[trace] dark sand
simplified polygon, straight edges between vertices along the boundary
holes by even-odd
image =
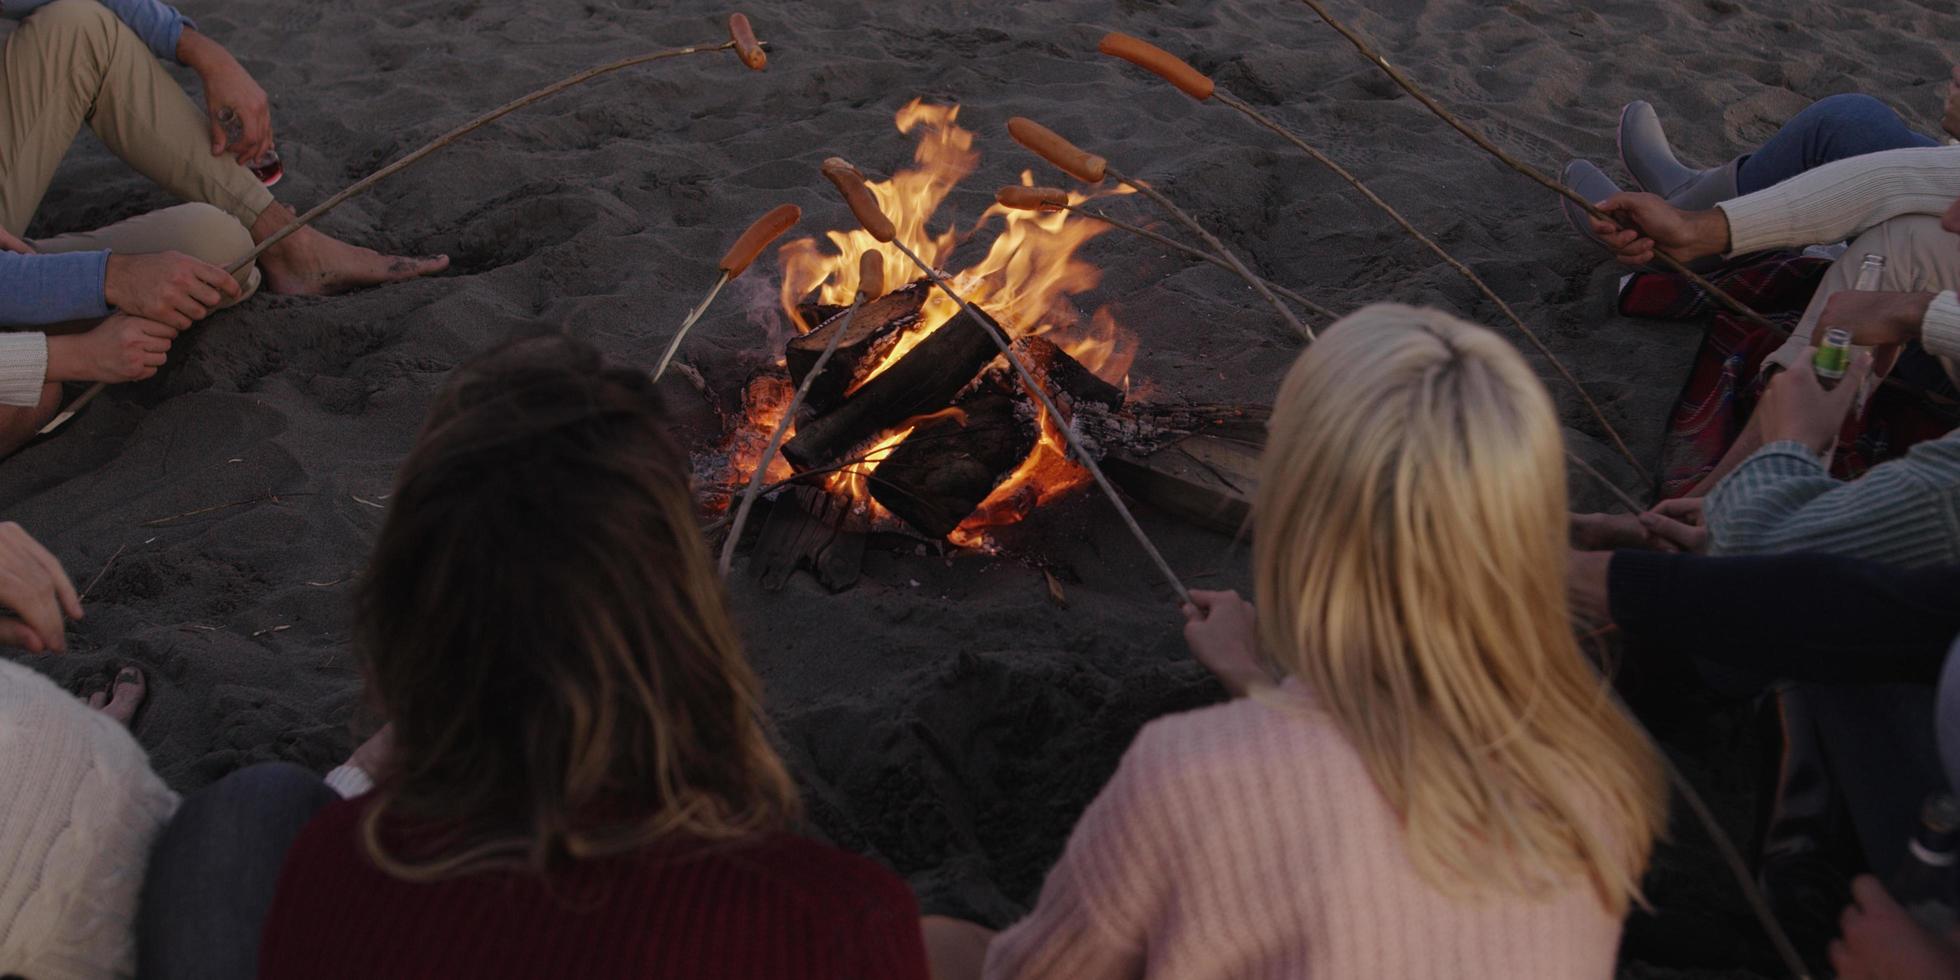
[[[138,733],[171,784],[189,791],[246,762],[286,758],[324,770],[346,754],[360,692],[347,645],[349,584],[382,520],[392,475],[444,373],[473,353],[515,336],[560,328],[628,362],[650,365],[739,229],[780,200],[805,208],[804,234],[849,223],[815,168],[833,152],[886,171],[911,158],[891,116],[909,98],[961,103],[984,160],[935,222],[972,223],[994,187],[1039,164],[1004,137],[1005,119],[1029,114],[1160,185],[1270,275],[1341,311],[1377,298],[1436,304],[1495,325],[1496,311],[1328,174],[1220,106],[1202,106],[1092,49],[1109,28],[1152,38],[1305,133],[1487,278],[1579,376],[1645,461],[1656,461],[1662,424],[1700,335],[1697,325],[1626,321],[1609,313],[1615,268],[1568,233],[1548,194],[1494,164],[1397,91],[1300,5],[1281,0],[820,3],[755,0],[744,7],[776,49],[767,75],[743,73],[730,56],[671,61],[602,81],[499,123],[335,213],[327,229],[377,247],[455,256],[445,277],[328,301],[261,296],[190,333],[158,380],[112,391],[59,436],[0,465],[0,512],[45,540],[91,594],[70,655],[28,661],[80,689],[127,659],[150,669],[153,695]],[[772,596],[737,572],[734,597],[819,833],[895,866],[929,907],[1002,923],[1018,914],[1139,724],[1221,696],[1184,652],[1168,593],[1103,503],[1084,496],[1003,537],[1008,555],[940,558],[874,545],[858,588],[832,597],[804,576]],[[1612,161],[1612,125],[1624,101],[1655,101],[1689,160],[1710,164],[1744,150],[1813,98],[1851,90],[1876,93],[1933,132],[1947,68],[1938,39],[1960,38],[1960,16],[1949,3],[1785,2],[1380,0],[1336,3],[1398,63],[1517,154],[1552,172],[1571,154]],[[698,4],[395,2],[197,0],[186,5],[270,90],[289,175],[278,195],[304,207],[489,106],[611,57],[720,37],[722,11]],[[1133,376],[1162,400],[1266,402],[1297,346],[1237,280],[1114,234],[1086,250],[1107,272],[1098,294],[1142,340]],[[1762,947],[1696,829],[1682,819],[1650,890],[1674,918],[1629,929],[1627,976],[1711,976]],[[682,354],[724,398],[774,351],[774,257],[766,257],[701,325]],[[33,235],[93,226],[169,201],[85,137],[41,210]],[[1740,833],[1751,821],[1753,735],[1723,717],[1669,737]],[[1143,522],[1194,587],[1245,587],[1245,549],[1144,510]],[[1577,450],[1630,488],[1641,485],[1565,388],[1553,383]],[[1027,558],[1055,566],[1070,604],[1055,606]],[[1577,504],[1607,510],[1609,497],[1575,476]],[[234,501],[255,502],[151,527],[149,521]]]

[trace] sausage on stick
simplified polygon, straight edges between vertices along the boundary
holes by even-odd
[[[763,248],[797,223],[802,212],[795,205],[783,204],[773,209],[754,222],[736,241],[719,263],[720,275],[704,300],[690,313],[669,344],[652,374],[653,380],[658,381],[664,374],[686,335],[705,313],[723,288],[747,269]]]

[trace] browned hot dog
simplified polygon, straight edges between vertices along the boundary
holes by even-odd
[[[867,303],[884,295],[884,268],[883,257],[880,252],[873,250],[862,253],[859,265],[859,280],[858,291]]]
[[[1017,142],[1065,172],[1087,183],[1098,183],[1104,178],[1107,162],[1104,158],[1090,154],[1043,126],[1023,117],[1014,117],[1008,121],[1008,132]]]
[[[836,186],[862,227],[879,242],[890,242],[895,236],[895,227],[882,210],[866,185],[863,173],[848,161],[836,156],[825,160],[821,166],[822,173]]]
[[[1067,192],[1057,188],[1011,185],[1000,188],[996,193],[996,200],[1001,206],[1019,210],[1051,212],[1063,210],[1069,205]]]
[[[1200,102],[1207,99],[1214,93],[1214,84],[1210,78],[1199,72],[1185,61],[1154,45],[1129,35],[1113,32],[1104,36],[1098,46],[1100,52],[1126,60],[1159,76]]]
[[[730,34],[739,58],[749,68],[756,71],[765,70],[767,63],[767,54],[758,40],[748,19],[745,14],[737,12],[731,15],[729,19]]]
[[[736,241],[720,261],[719,267],[730,280],[741,275],[768,244],[780,236],[800,220],[801,212],[796,205],[784,204],[773,209],[755,221]]]

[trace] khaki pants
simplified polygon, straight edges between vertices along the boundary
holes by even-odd
[[[63,235],[33,244],[44,252],[106,249],[127,253],[179,251],[225,267],[252,248],[248,228],[274,199],[258,179],[230,158],[210,154],[207,119],[135,34],[95,0],[57,0],[27,17],[6,41],[0,69],[0,224],[16,235],[23,234],[82,123],[87,123],[110,151],[164,189],[192,203],[139,216],[93,232]],[[255,267],[238,277],[249,293],[260,281]]]
[[[1855,238],[1844,256],[1826,273],[1794,334],[1767,360],[1786,368],[1796,364],[1810,345],[1810,337],[1831,294],[1853,288],[1866,254],[1883,255],[1887,263],[1879,289],[1886,291],[1933,292],[1960,289],[1960,237],[1940,228],[1941,216],[1915,214],[1889,219]]]

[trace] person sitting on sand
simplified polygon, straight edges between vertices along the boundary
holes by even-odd
[[[134,919],[150,845],[179,800],[150,769],[145,752],[128,731],[147,689],[142,671],[130,665],[118,670],[109,690],[90,694],[86,706],[41,674],[13,660],[0,658],[0,870],[0,972],[34,978],[131,976],[135,964]],[[65,651],[65,621],[83,616],[79,598],[58,561],[15,523],[0,524],[0,601],[13,615],[0,619],[0,642],[36,652]]]
[[[372,976],[760,978],[925,978],[917,904],[904,882],[870,861],[789,833],[800,809],[795,788],[762,725],[759,691],[696,520],[687,457],[644,370],[607,367],[590,347],[554,335],[515,343],[461,367],[444,388],[401,472],[356,602],[355,645],[376,710],[393,724],[392,756],[373,793],[325,808],[291,848],[261,942],[261,978]]]
[[[1824,277],[1794,334],[1767,361],[1785,369],[1808,357],[1808,348],[1832,327],[1852,330],[1854,344],[1886,346],[1916,340],[1948,364],[1960,345],[1960,223],[1960,146],[1894,150],[1838,161],[1760,191],[1701,210],[1682,210],[1651,193],[1618,193],[1596,202],[1617,219],[1619,227],[1593,219],[1591,228],[1625,265],[1645,266],[1659,250],[1680,261],[1850,239],[1850,249]],[[1706,492],[1765,443],[1761,425],[1754,416],[1696,493]],[[1887,259],[1881,291],[1851,290],[1865,254],[1880,254]]]
[[[1232,593],[1194,593],[1185,636],[1237,699],[1147,724],[1078,824],[1030,915],[1001,934],[939,917],[925,922],[937,976],[1005,978],[1451,977],[1612,977],[1622,921],[1668,813],[1659,755],[1581,654],[1571,629],[1563,582],[1565,475],[1559,420],[1550,397],[1519,354],[1495,334],[1436,311],[1378,304],[1337,322],[1298,358],[1277,397],[1254,505],[1256,608]]]
[[[56,411],[62,381],[126,382],[148,377],[162,364],[176,334],[216,309],[238,302],[262,284],[277,294],[326,294],[425,275],[446,268],[447,258],[396,258],[346,244],[308,227],[269,249],[235,279],[224,269],[295,218],[243,164],[271,149],[272,131],[266,94],[232,55],[173,9],[155,0],[6,0],[0,14],[25,18],[6,41],[0,71],[0,328],[95,322],[85,333],[0,332],[0,454],[21,444]],[[84,122],[120,159],[187,203],[135,217],[100,229],[28,242],[25,233],[63,157]],[[160,59],[176,61],[196,71],[204,84],[205,107],[200,111],[167,74]]]

